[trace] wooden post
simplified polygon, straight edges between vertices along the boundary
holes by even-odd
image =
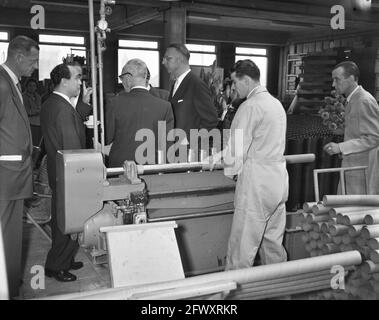
[[[161,51],[163,56],[165,51],[167,47],[170,43],[177,43],[186,44],[186,8],[181,6],[181,4],[172,4],[170,9],[165,12],[164,17],[164,39],[163,44],[164,46]],[[170,90],[170,81],[169,76],[163,65],[161,63],[161,87]]]

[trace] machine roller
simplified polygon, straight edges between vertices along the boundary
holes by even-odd
[[[228,241],[234,209],[233,205],[235,181],[223,175],[223,165],[218,163],[212,172],[208,164],[199,162],[152,165],[138,165],[127,160],[122,168],[108,168],[104,166],[101,152],[94,150],[64,150],[57,153],[57,199],[58,225],[62,232],[73,237],[79,236],[80,245],[86,248],[94,263],[107,263],[105,236],[99,231],[99,227],[175,220],[178,225],[176,235],[185,275],[193,275],[219,271],[224,268]],[[314,161],[314,154],[302,154],[285,156],[287,163],[302,163]]]

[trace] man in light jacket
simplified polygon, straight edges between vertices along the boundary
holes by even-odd
[[[358,66],[353,61],[344,61],[336,66],[332,72],[333,84],[336,90],[337,94],[344,94],[347,98],[347,103],[345,111],[345,124],[344,141],[338,144],[332,142],[325,145],[324,149],[329,155],[342,154],[342,167],[368,166],[368,173],[366,177],[363,170],[345,172],[346,194],[379,194],[379,188],[378,158],[379,136],[379,107],[377,102],[371,94],[358,85],[359,76],[360,74]],[[341,189],[339,185],[339,193]]]

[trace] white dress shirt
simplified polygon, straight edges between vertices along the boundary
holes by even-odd
[[[178,88],[185,77],[191,70],[192,69],[188,69],[188,70],[181,74],[176,80],[174,86],[172,95],[174,96],[176,91],[177,91]]]

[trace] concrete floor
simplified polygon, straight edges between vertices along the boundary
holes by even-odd
[[[23,281],[21,286],[19,299],[32,299],[64,294],[77,292],[81,292],[98,289],[111,287],[110,276],[107,264],[94,266],[82,247],[80,248],[75,261],[81,261],[85,264],[82,269],[71,272],[79,278],[76,281],[64,283],[51,278],[45,277],[44,289],[35,288],[36,280],[36,272],[32,273],[33,266],[39,266],[43,267],[45,262],[46,256],[50,247],[50,243],[33,224],[24,223],[23,240]],[[37,283],[42,288],[44,283]]]

